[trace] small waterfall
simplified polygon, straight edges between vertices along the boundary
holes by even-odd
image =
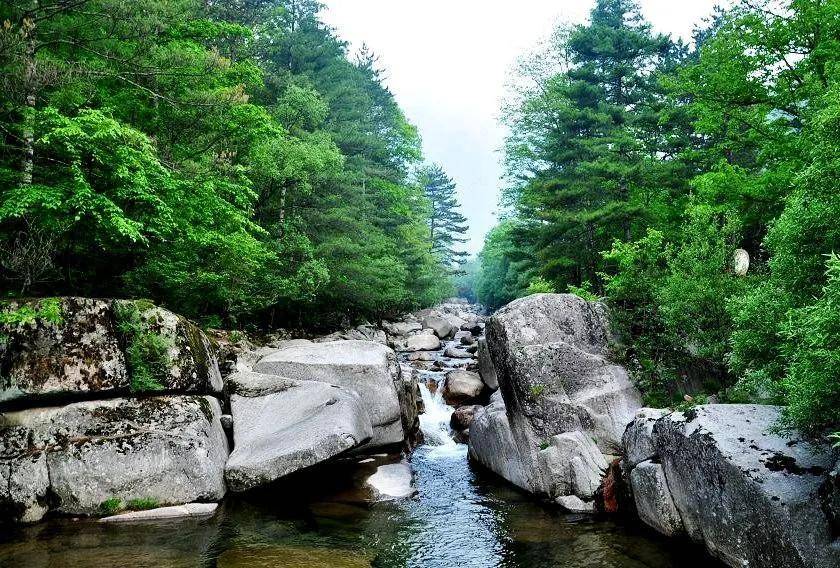
[[[424,413],[420,415],[420,427],[424,435],[427,445],[441,447],[457,446],[456,442],[452,439],[449,424],[453,409],[445,403],[442,397],[442,385],[438,383],[435,394],[432,394],[426,383],[422,381],[419,384],[424,405]],[[428,380],[434,380],[431,376]]]

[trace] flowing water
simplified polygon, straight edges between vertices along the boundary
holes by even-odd
[[[316,567],[470,567],[667,568],[713,567],[718,565],[691,545],[662,538],[634,523],[627,526],[582,515],[568,515],[543,506],[469,463],[466,445],[453,442],[447,425],[452,409],[444,404],[435,383],[442,373],[421,372],[425,414],[420,418],[426,441],[410,457],[418,494],[409,500],[369,504],[359,489],[359,466],[338,466],[305,473],[257,494],[228,498],[212,518],[119,525],[83,520],[56,519],[37,525],[0,532],[0,566],[27,568],[48,567],[216,567],[223,568]],[[378,463],[395,459],[380,457]]]

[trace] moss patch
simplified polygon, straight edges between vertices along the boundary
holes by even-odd
[[[172,340],[162,334],[154,332],[142,317],[142,313],[138,302],[118,302],[114,304],[114,312],[118,330],[123,336],[126,346],[126,361],[130,378],[131,392],[143,392],[163,390],[172,363],[169,356],[169,351],[172,346]]]

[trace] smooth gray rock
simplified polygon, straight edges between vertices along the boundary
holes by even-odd
[[[164,507],[141,511],[134,511],[106,517],[99,520],[100,523],[114,523],[135,522],[154,521],[183,518],[199,518],[212,516],[218,508],[218,503],[189,503],[183,505]]]
[[[480,338],[478,341],[478,351],[477,351],[479,370],[480,375],[485,384],[492,390],[496,390],[499,388],[497,376],[487,345],[486,339]]]
[[[167,374],[157,379],[166,391],[201,394],[222,392],[222,381],[214,350],[205,334],[185,318],[144,301],[117,300],[66,297],[58,299],[58,318],[49,319],[40,316],[28,323],[0,325],[0,333],[9,337],[0,346],[0,368],[4,369],[0,382],[0,403],[11,401],[30,401],[33,405],[58,400],[78,400],[95,393],[105,397],[129,393],[131,379],[125,356],[126,337],[118,328],[119,315],[129,307],[139,312],[141,323],[148,331],[162,336],[169,345]],[[10,310],[30,308],[37,312],[46,305],[47,300],[12,301],[2,309]]]
[[[365,450],[403,443],[407,434],[403,429],[404,415],[412,410],[401,408],[400,392],[404,387],[400,369],[392,349],[374,342],[352,340],[317,344],[300,345],[277,351],[264,357],[254,365],[254,371],[304,381],[317,381],[342,387],[358,394],[374,428],[373,436]]]
[[[456,329],[448,320],[441,316],[437,315],[428,315],[422,318],[422,327],[432,329],[437,337],[444,339],[453,335]]]
[[[395,343],[395,347],[398,351],[405,352],[432,351],[437,350],[441,348],[441,343],[437,336],[426,334],[416,334],[408,337]]]
[[[487,345],[507,411],[508,423],[518,454],[509,457],[523,461],[516,471],[523,472],[528,480],[523,484],[532,492],[556,502],[560,497],[574,495],[586,502],[591,501],[600,480],[601,470],[606,468],[605,454],[618,454],[625,428],[641,405],[641,398],[623,368],[607,360],[610,339],[606,312],[604,306],[567,294],[536,294],[513,302],[492,316],[487,327]],[[484,461],[493,464],[500,460],[487,456]]]
[[[17,478],[34,493],[36,505],[30,505],[20,520],[35,521],[46,504],[39,501],[46,472],[53,511],[69,514],[98,514],[103,501],[117,498],[125,502],[135,499],[152,499],[163,505],[220,500],[225,492],[223,470],[228,454],[227,440],[220,424],[221,411],[216,398],[195,396],[167,396],[141,399],[117,399],[76,403],[61,407],[32,409],[9,413],[0,416],[0,447],[5,448],[0,463],[0,472],[6,467],[19,476],[27,471],[31,478]],[[7,450],[25,445],[27,449],[23,456]]]
[[[366,481],[366,485],[372,490],[375,501],[388,501],[407,498],[415,495],[417,491],[413,484],[413,474],[410,464],[404,460],[398,463],[380,465],[373,474]]]
[[[524,469],[525,460],[520,454],[520,449],[515,440],[511,430],[504,402],[498,390],[491,397],[489,405],[477,412],[470,427],[469,454],[472,459],[480,464],[523,490],[534,493],[535,489],[531,482],[530,477]]]
[[[731,566],[786,568],[834,568],[840,565],[840,550],[825,511],[820,507],[819,491],[836,459],[831,450],[814,446],[805,440],[785,437],[771,432],[780,417],[781,409],[772,405],[699,405],[686,414],[675,412],[657,421],[653,429],[654,441],[670,492],[688,534],[692,539],[703,542],[711,553]]]
[[[462,404],[468,401],[476,399],[480,395],[484,388],[484,384],[478,374],[473,372],[461,370],[447,372],[442,393],[443,397],[447,404],[454,405]]]
[[[302,381],[254,373],[241,374],[232,381],[231,411],[234,421],[234,447],[225,469],[225,477],[229,488],[234,491],[243,491],[268,484],[289,474],[338,456],[367,442],[374,434],[370,419],[356,392],[318,381]]]
[[[648,460],[636,464],[630,474],[630,482],[638,514],[641,520],[659,532],[667,536],[675,536],[684,533],[682,520],[671,496],[662,465]]]
[[[653,440],[653,428],[657,420],[671,411],[666,409],[642,408],[636,414],[632,422],[628,424],[622,439],[622,445],[624,457],[624,467],[628,470],[636,465],[657,455]]]

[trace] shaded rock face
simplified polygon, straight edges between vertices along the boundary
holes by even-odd
[[[531,477],[526,470],[526,462],[515,439],[510,425],[506,408],[500,390],[491,395],[490,404],[476,413],[470,428],[469,455],[471,459],[525,491],[536,492]]]
[[[609,335],[606,314],[602,306],[569,294],[536,294],[513,302],[492,316],[487,327],[487,347],[506,409],[510,433],[519,454],[509,452],[508,459],[518,459],[523,463],[514,468],[492,456],[481,456],[485,451],[500,450],[500,443],[508,434],[493,435],[475,430],[493,425],[502,426],[502,420],[476,420],[470,438],[480,442],[471,452],[491,469],[532,492],[562,504],[561,497],[574,496],[585,502],[591,502],[607,463],[603,454],[619,453],[622,432],[641,404],[641,398],[623,368],[607,361]],[[516,482],[494,467],[499,465],[519,478]],[[565,500],[578,509],[581,505],[575,500]],[[494,444],[481,445],[485,440],[495,440]]]
[[[461,370],[447,372],[442,393],[444,399],[449,405],[456,406],[474,400],[480,396],[484,388],[484,384],[477,373]]]
[[[229,488],[234,491],[243,491],[269,483],[289,474],[340,455],[369,441],[373,435],[373,427],[358,395],[354,392],[326,383],[315,381],[300,381],[276,376],[241,371],[228,379],[231,393],[231,410],[234,422],[234,449],[225,467],[225,475]]]
[[[829,568],[840,565],[840,551],[828,514],[819,497],[837,457],[826,448],[818,448],[803,440],[789,438],[770,432],[780,417],[780,407],[752,405],[708,405],[696,407],[687,413],[674,412],[655,420],[648,439],[626,434],[625,441],[641,448],[627,448],[628,455],[644,456],[651,441],[656,453],[652,459],[641,462],[630,470],[631,485],[641,519],[666,535],[684,531],[692,539],[703,542],[711,553],[733,567]],[[648,431],[645,417],[640,417],[627,430]]]
[[[426,315],[422,321],[422,327],[425,328],[432,329],[437,337],[443,339],[447,338],[454,334],[459,327],[456,327],[448,320],[442,316],[434,315]]]
[[[254,365],[255,372],[286,377],[301,381],[316,381],[341,387],[358,394],[365,411],[373,426],[373,435],[365,450],[403,444],[406,437],[402,424],[409,422],[411,409],[402,407],[401,400],[408,400],[402,394],[406,388],[394,352],[386,346],[377,343],[362,341],[339,341],[326,343],[297,345],[268,354]]]
[[[147,302],[67,297],[57,299],[60,314],[57,321],[38,317],[26,323],[2,326],[0,333],[8,338],[0,347],[0,403],[36,404],[40,401],[73,400],[95,396],[107,397],[127,393],[131,388],[131,373],[127,363],[126,349],[130,340],[119,328],[120,307],[135,306],[147,332],[162,336],[169,346],[168,353],[169,361],[167,376],[158,378],[161,385],[167,391],[201,394],[220,392],[223,386],[215,354],[208,338],[193,324],[184,318]],[[31,308],[37,311],[46,300],[34,300],[29,302],[11,302],[3,309],[12,310]]]
[[[220,424],[221,411],[217,400],[211,397],[189,396],[170,396],[142,399],[117,399],[76,403],[57,408],[38,408],[8,413],[0,417],[0,485],[10,488],[4,493],[0,492],[0,508],[6,519],[25,522],[36,522],[49,510],[70,514],[97,514],[105,500],[116,499],[125,502],[135,499],[151,499],[163,505],[220,500],[225,492],[223,473],[228,453],[227,440]]]
[[[492,390],[497,390],[499,386],[495,370],[487,344],[486,339],[482,338],[478,340],[478,348],[477,353],[478,359],[479,373],[486,386]]]
[[[452,414],[450,420],[450,427],[456,431],[463,431],[468,430],[471,426],[477,413],[484,408],[480,405],[465,405],[455,409]]]

